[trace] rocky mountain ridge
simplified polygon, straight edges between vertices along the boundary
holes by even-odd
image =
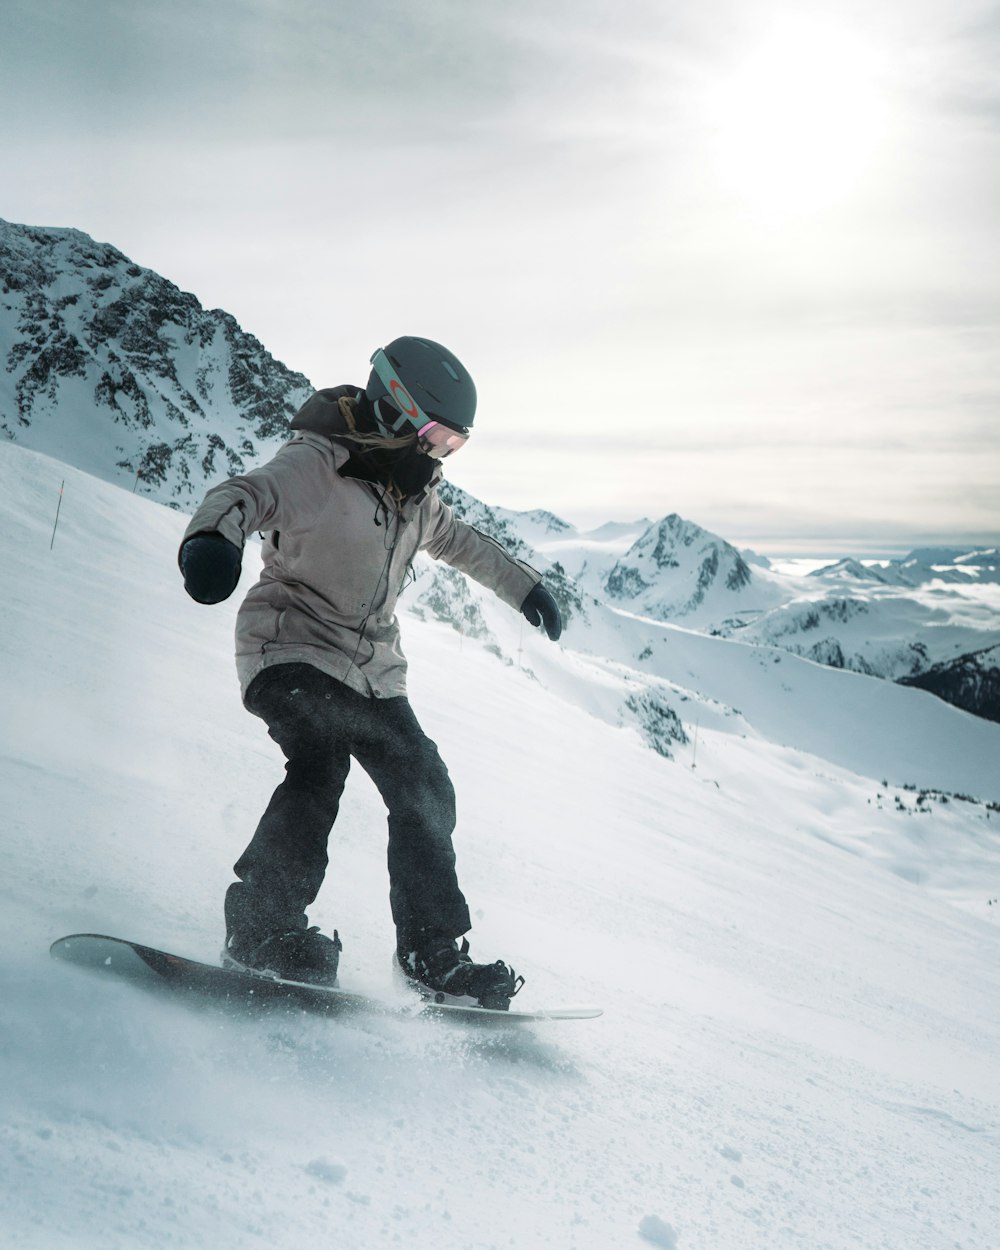
[[[969,551],[964,548],[927,548],[916,550],[898,560],[868,563],[848,558],[813,571],[807,576],[826,579],[835,578],[848,582],[875,583],[892,586],[919,587],[936,581],[957,584],[1000,584],[1000,550],[995,548]]]
[[[105,479],[132,486],[139,477],[144,493],[169,504],[195,503],[210,481],[245,470],[280,444],[287,432],[287,422],[313,388],[305,377],[279,363],[225,311],[204,309],[196,298],[159,275],[136,264],[111,245],[98,243],[80,231],[21,226],[0,220],[0,431],[6,438],[33,449],[54,452]]]
[[[742,591],[752,584],[753,578],[749,565],[732,545],[673,513],[649,527],[628,549],[604,578],[603,588],[610,601],[626,604],[631,608],[662,619],[686,618],[704,608],[721,593]]]
[[[923,672],[901,679],[902,684],[914,686],[929,691],[948,702],[987,719],[1000,722],[1000,644],[977,652],[961,656],[952,661],[936,664]]]

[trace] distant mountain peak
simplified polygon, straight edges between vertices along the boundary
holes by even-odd
[[[549,534],[557,534],[571,532],[573,527],[567,522],[552,512],[544,509],[535,509],[521,513],[520,516],[527,522],[542,529]]]
[[[918,548],[911,551],[898,562],[901,568],[917,565],[924,567],[959,565],[995,568],[1000,564],[1000,550],[995,545],[979,549],[974,543],[963,546],[941,546]]]
[[[641,518],[632,522],[624,522],[616,521],[608,522],[594,529],[586,531],[581,536],[594,541],[601,541],[612,540],[635,533],[642,533],[650,527],[651,521],[647,518]]]
[[[614,566],[605,580],[604,588],[611,600],[632,601],[644,611],[663,616],[683,616],[700,609],[710,595],[738,592],[750,586],[754,579],[750,567],[737,550],[729,543],[676,513],[672,513],[648,527]]]
[[[844,558],[834,563],[812,571],[808,576],[815,578],[827,578],[834,577],[849,580],[876,582],[888,585],[891,579],[875,567],[870,567],[853,558]]]

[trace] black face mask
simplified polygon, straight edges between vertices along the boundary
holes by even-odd
[[[420,493],[428,486],[438,467],[436,461],[422,452],[416,443],[395,453],[388,453],[396,458],[390,464],[391,483],[398,487],[405,497],[411,497]]]
[[[351,459],[359,471],[357,475],[371,481],[376,481],[389,488],[395,487],[405,497],[412,497],[424,490],[433,478],[437,465],[433,459],[422,452],[416,443],[401,449],[364,448],[356,447],[351,449]]]

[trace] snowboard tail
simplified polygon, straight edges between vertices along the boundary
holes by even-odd
[[[97,934],[74,934],[57,939],[50,947],[51,957],[84,968],[115,976],[127,982],[156,991],[169,990],[251,1009],[281,1004],[330,1015],[361,1011],[401,1016],[450,1017],[482,1023],[508,1023],[514,1025],[530,1021],[592,1018],[603,1014],[600,1007],[566,1007],[535,1011],[500,1010],[470,1006],[417,1001],[411,1006],[399,1006],[349,990],[281,979],[244,969],[204,963],[120,938]]]
[[[96,934],[77,934],[57,939],[50,948],[51,957],[85,968],[111,974],[125,981],[156,990],[168,989],[250,1007],[282,1002],[315,1010],[342,1011],[351,1007],[373,1009],[373,1002],[366,997],[333,988],[282,980],[262,974],[204,963],[124,939]]]

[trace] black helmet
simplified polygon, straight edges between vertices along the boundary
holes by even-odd
[[[383,400],[401,413],[400,420],[392,422],[391,433],[398,433],[408,424],[419,429],[432,420],[460,431],[469,429],[473,423],[477,400],[475,386],[468,372],[456,356],[443,346],[431,340],[412,336],[402,336],[375,351],[370,359],[373,367],[365,392],[378,418],[384,411],[384,405],[376,401]]]

